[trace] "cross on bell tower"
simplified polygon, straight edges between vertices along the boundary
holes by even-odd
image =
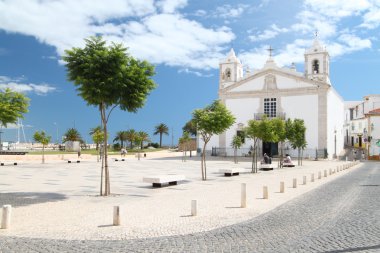
[[[272,53],[274,50],[271,46],[271,44],[268,49],[266,49],[269,53],[269,57],[271,58],[272,57]]]

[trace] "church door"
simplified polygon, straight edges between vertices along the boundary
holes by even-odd
[[[263,149],[262,147],[263,154],[265,153],[269,155],[271,157],[278,155],[278,143],[267,142],[263,142]]]

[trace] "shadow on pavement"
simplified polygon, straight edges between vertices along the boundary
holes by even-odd
[[[12,205],[12,207],[18,207],[25,206],[42,203],[50,202],[54,202],[61,201],[66,199],[66,196],[62,194],[46,192],[11,192],[7,193],[0,193],[0,206],[5,205]]]

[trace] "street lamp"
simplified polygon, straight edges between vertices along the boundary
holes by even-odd
[[[52,123],[56,126],[56,143],[58,144],[59,143],[58,134],[58,124],[56,122]]]

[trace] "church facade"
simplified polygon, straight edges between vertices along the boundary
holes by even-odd
[[[226,59],[220,61],[219,99],[233,114],[236,118],[235,124],[224,133],[213,137],[208,146],[209,152],[213,146],[221,149],[225,148],[226,155],[230,155],[232,138],[246,127],[249,120],[259,120],[265,115],[270,118],[278,117],[285,120],[289,118],[294,119],[303,119],[305,123],[307,147],[304,152],[304,156],[316,157],[316,150],[327,152],[330,159],[340,154],[344,148],[343,126],[344,122],[344,102],[342,98],[336,91],[330,81],[330,62],[329,55],[326,49],[322,47],[316,37],[311,48],[305,51],[304,73],[297,71],[294,64],[290,67],[278,67],[270,54],[263,68],[252,72],[248,70],[244,71],[241,63],[232,48]],[[262,153],[277,154],[279,148],[276,143],[260,143]],[[296,151],[289,148],[289,144],[285,144],[286,152],[296,157]],[[242,149],[249,149],[252,144],[252,140],[246,139]]]

